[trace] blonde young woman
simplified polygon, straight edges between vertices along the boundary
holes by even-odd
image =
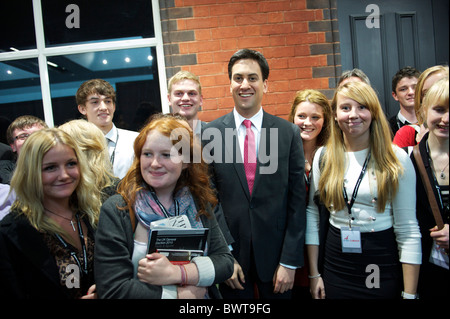
[[[113,175],[113,169],[110,160],[105,137],[100,129],[92,123],[82,119],[77,120],[72,120],[61,125],[59,128],[73,137],[77,142],[80,148],[84,154],[88,163],[88,166],[92,172],[95,184],[101,194],[102,202],[115,193],[119,179]]]
[[[94,233],[98,219],[101,202],[89,173],[87,163],[76,142],[66,133],[58,129],[44,129],[31,134],[24,144],[11,183],[17,197],[9,214],[0,222],[0,275],[1,279],[0,296],[8,298],[54,299],[69,298],[96,298],[93,271]]]
[[[450,292],[448,284],[450,271],[438,263],[430,261],[431,252],[440,253],[448,258],[449,240],[449,135],[449,81],[448,77],[435,82],[428,91],[423,101],[419,116],[426,123],[429,130],[423,137],[418,146],[422,160],[426,169],[427,177],[430,182],[444,225],[444,229],[438,229],[424,185],[414,155],[410,156],[416,169],[417,181],[416,195],[417,199],[417,216],[422,234],[422,242],[423,258],[420,272],[418,290],[421,299],[435,300],[440,299],[448,299]]]
[[[328,99],[319,91],[311,89],[308,89],[297,92],[294,98],[288,120],[297,125],[300,129],[305,159],[305,179],[306,189],[308,192],[311,178],[310,173],[314,157],[318,148],[324,145],[328,138],[329,134],[329,129],[331,117],[331,110]],[[310,296],[309,289],[308,269],[306,261],[305,266],[296,270],[294,286],[294,296],[304,292],[304,296]],[[306,252],[305,253],[305,259],[307,259]]]
[[[311,291],[314,298],[400,298],[402,291],[402,277],[404,282],[403,296],[415,296],[421,256],[420,233],[415,215],[415,199],[410,197],[415,191],[415,173],[407,154],[402,149],[392,146],[389,125],[374,91],[367,83],[353,82],[339,87],[336,91],[331,104],[334,120],[331,124],[331,134],[319,169],[319,156],[314,157],[312,179],[307,210],[307,226],[306,241],[310,264]],[[324,270],[321,275],[318,270],[319,232],[318,208],[311,199],[317,189],[322,201],[330,211],[329,226],[325,244]]]
[[[329,124],[331,117],[331,109],[328,100],[325,95],[316,90],[308,89],[297,92],[294,98],[289,116],[289,121],[299,126],[302,139],[304,153],[305,155],[305,173],[309,175],[313,158],[318,147],[323,146],[327,140],[329,135]],[[307,186],[309,185],[308,178],[307,179]]]

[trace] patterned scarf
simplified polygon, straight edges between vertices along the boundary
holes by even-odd
[[[157,220],[167,218],[156,201],[154,193],[146,188],[142,188],[137,194],[134,208],[139,222],[148,230],[150,226],[150,223]],[[181,189],[174,195],[174,199],[178,204],[180,215],[186,215],[191,223],[192,228],[202,228],[203,226],[201,220],[196,220],[197,212],[194,200],[187,186]],[[176,212],[176,205],[172,205],[167,211],[169,217],[175,216]]]

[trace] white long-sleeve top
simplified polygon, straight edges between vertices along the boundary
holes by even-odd
[[[395,197],[386,204],[385,211],[381,213],[376,210],[377,187],[375,173],[369,165],[360,185],[352,210],[352,226],[359,226],[361,233],[386,230],[393,226],[399,252],[400,263],[421,264],[421,236],[416,216],[416,177],[414,168],[406,152],[394,145],[394,151],[404,169],[404,173],[400,176],[398,191]],[[320,177],[319,160],[322,147],[317,150],[313,161],[312,174],[307,212],[306,245],[319,245],[319,219],[318,208],[313,199],[314,194],[317,189]],[[344,182],[348,198],[351,199],[352,194],[368,152],[368,149],[355,152],[346,152],[346,168]],[[329,223],[337,228],[349,225],[349,216],[347,207],[340,211],[334,211],[331,207]]]

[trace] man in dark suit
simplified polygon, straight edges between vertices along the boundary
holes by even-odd
[[[233,237],[232,252],[235,258],[235,270],[233,276],[219,287],[224,298],[253,298],[257,296],[264,298],[290,298],[295,275],[295,269],[303,266],[304,235],[306,224],[305,208],[304,157],[299,128],[285,120],[269,114],[263,111],[261,104],[268,87],[269,66],[263,55],[256,51],[244,49],[235,53],[231,58],[228,65],[228,72],[231,83],[230,88],[235,104],[234,110],[222,117],[206,125],[202,136],[204,147],[203,155],[206,161],[211,163],[213,179],[228,227]],[[254,142],[256,158],[253,173],[245,168],[245,162],[251,162],[252,139]],[[251,120],[251,127],[242,125],[245,119]]]

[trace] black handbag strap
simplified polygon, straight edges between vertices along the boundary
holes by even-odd
[[[426,191],[436,224],[438,226],[438,230],[441,230],[444,226],[443,220],[440,212],[438,204],[425,168],[422,158],[420,154],[419,145],[415,145],[413,149],[413,153],[416,163],[418,167],[421,178]]]

